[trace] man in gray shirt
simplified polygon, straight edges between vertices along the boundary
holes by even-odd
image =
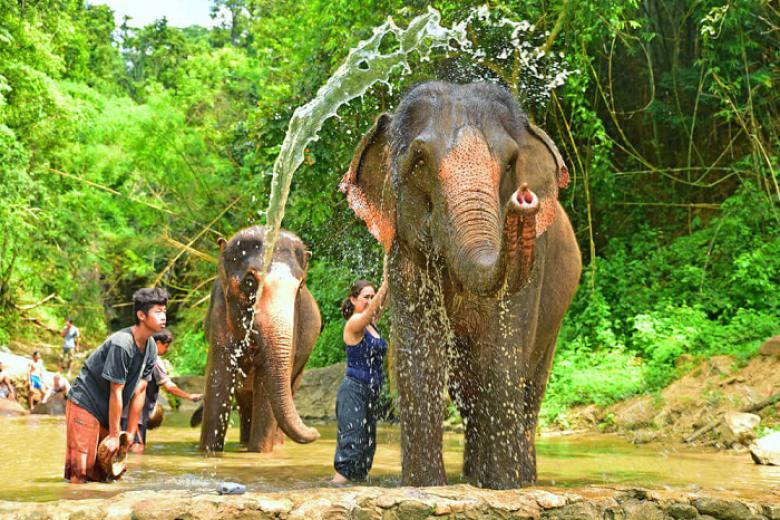
[[[66,409],[66,445],[65,478],[74,483],[82,483],[89,480],[105,481],[108,477],[96,462],[98,445],[102,442],[108,453],[113,454],[119,450],[120,419],[124,405],[129,402],[128,439],[134,439],[144,403],[146,385],[151,378],[157,355],[155,342],[152,336],[165,328],[168,295],[165,290],[157,288],[145,288],[134,292],[133,299],[135,325],[116,332],[107,338],[103,344],[88,357],[69,391]]]
[[[67,372],[68,376],[70,376],[73,357],[74,353],[78,352],[80,344],[80,334],[78,328],[73,323],[71,318],[67,318],[65,327],[61,332],[61,336],[64,337],[62,351],[60,359],[60,370]]]

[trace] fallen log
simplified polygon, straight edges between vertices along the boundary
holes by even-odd
[[[738,411],[744,413],[753,413],[761,410],[780,401],[780,392],[775,394],[764,400],[749,406]],[[722,419],[719,417],[701,428],[700,428],[684,439],[684,443],[690,443],[704,434],[716,428]]]

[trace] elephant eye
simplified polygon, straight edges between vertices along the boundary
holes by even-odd
[[[241,285],[243,290],[248,293],[254,293],[257,288],[257,281],[252,273],[247,273],[242,281]]]

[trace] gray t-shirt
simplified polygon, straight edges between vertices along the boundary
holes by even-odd
[[[167,372],[162,358],[158,356],[154,364],[152,376],[147,385],[145,403],[143,408],[141,417],[139,419],[139,424],[146,425],[156,405],[159,394],[159,388],[168,384],[172,380]],[[122,418],[127,419],[129,415],[129,403],[124,403]]]
[[[123,408],[128,404],[141,378],[150,381],[157,356],[156,344],[152,337],[148,338],[144,353],[137,347],[129,327],[114,333],[96,350],[88,357],[72,385],[68,398],[92,414],[104,428],[109,428],[109,402],[111,383],[125,384],[122,392]]]
[[[70,329],[66,330],[64,335],[63,350],[67,350],[74,349],[76,345],[76,338],[79,337],[79,329],[75,326],[71,326]]]

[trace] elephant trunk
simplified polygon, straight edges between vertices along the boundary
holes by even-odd
[[[461,130],[456,144],[442,161],[439,170],[443,200],[447,206],[449,247],[443,249],[449,253],[448,263],[455,276],[468,290],[481,294],[492,293],[502,281],[500,264],[502,243],[498,191],[499,166],[492,156],[484,138],[478,130],[468,127]]]
[[[304,444],[317,440],[319,436],[317,430],[306,426],[300,418],[292,397],[291,380],[293,367],[294,345],[294,331],[296,300],[300,285],[300,281],[292,275],[288,266],[281,263],[274,263],[265,280],[262,294],[257,299],[255,306],[255,325],[259,330],[262,340],[265,362],[262,368],[265,372],[266,387],[269,391],[268,397],[275,417],[282,431],[295,442]]]
[[[536,239],[536,215],[539,209],[539,198],[523,183],[518,191],[514,193],[509,201],[504,228],[504,238],[507,254],[507,286],[510,293],[520,290],[529,280],[533,258]]]

